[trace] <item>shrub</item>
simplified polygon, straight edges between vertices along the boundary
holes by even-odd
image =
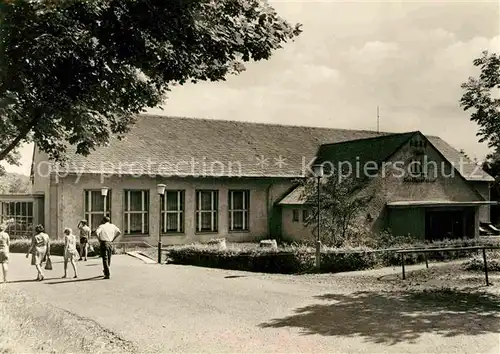
[[[282,245],[277,249],[240,247],[236,244],[229,244],[227,250],[221,250],[217,247],[208,245],[196,244],[170,247],[166,253],[171,263],[178,264],[257,272],[290,274],[315,271],[315,249],[309,244],[292,243],[287,245]],[[338,272],[362,270],[382,266],[392,266],[401,265],[401,256],[394,251],[402,248],[374,249],[363,247],[348,247],[340,248],[322,247],[321,272]],[[411,253],[405,255],[405,264],[409,265],[424,262],[426,257],[430,261],[444,261],[467,257],[479,251],[464,251],[448,252],[440,251],[424,253]],[[439,243],[412,245],[417,248],[428,247],[438,248],[468,246],[482,244],[477,240],[446,240]]]
[[[31,244],[31,239],[18,239],[16,240],[12,240],[9,247],[11,253],[27,253]],[[64,250],[64,240],[51,240],[51,247],[50,254],[56,256],[63,256]],[[94,252],[88,255],[90,256],[99,255],[99,242],[96,240],[91,240],[91,244],[94,248]],[[78,250],[80,245],[77,245]]]
[[[471,258],[466,261],[462,266],[464,270],[471,271],[484,271],[484,261],[482,255]],[[497,250],[493,251],[487,252],[487,263],[488,271],[500,271],[500,251]]]
[[[463,264],[463,269],[469,271],[484,271],[484,262],[482,258],[483,257],[474,257],[469,260]],[[500,271],[500,263],[498,259],[488,259],[487,262],[488,267],[488,271]]]

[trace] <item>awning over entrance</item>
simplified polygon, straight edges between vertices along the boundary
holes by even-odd
[[[397,208],[420,207],[467,207],[487,205],[498,205],[498,201],[459,201],[461,202],[453,201],[396,201],[394,202],[388,202],[386,207],[393,208]]]

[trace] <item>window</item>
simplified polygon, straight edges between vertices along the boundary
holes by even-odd
[[[306,222],[309,216],[309,210],[307,209],[303,209],[302,214],[302,219],[303,223],[307,223]]]
[[[299,220],[299,210],[295,209],[293,209],[292,212],[292,219],[294,222],[298,222]]]
[[[229,231],[249,231],[249,196],[250,194],[248,190],[229,190]]]
[[[184,191],[178,190],[166,190],[164,195],[161,196],[161,227],[162,233],[180,233],[184,232]]]
[[[149,234],[149,224],[148,220],[149,210],[149,190],[125,190],[124,211],[124,234]]]
[[[101,190],[87,190],[84,192],[85,198],[85,213],[84,217],[87,221],[89,226],[90,226],[91,230],[96,230],[100,224],[104,216],[110,216],[111,212],[111,190],[108,190],[107,196],[102,196]]]
[[[210,190],[197,190],[196,193],[196,230],[199,232],[216,232],[218,229],[218,191]]]
[[[32,236],[34,219],[33,216],[33,202],[17,201],[6,201],[4,202],[0,202],[0,222],[2,222],[13,219],[13,222],[9,222],[7,231],[11,237],[15,237]]]

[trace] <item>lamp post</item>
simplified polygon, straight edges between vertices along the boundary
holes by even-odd
[[[321,222],[320,215],[321,210],[320,207],[320,187],[321,179],[324,174],[323,164],[313,165],[313,172],[317,179],[317,229],[316,252],[316,268],[319,269],[321,262],[321,250],[320,227],[320,220]]]
[[[161,264],[162,257],[161,254],[162,245],[161,238],[161,219],[159,223],[158,236],[158,263]],[[157,184],[157,192],[160,197],[160,205],[161,203],[161,196],[163,196],[165,192],[166,185],[164,184]],[[161,209],[161,204],[160,206],[160,211]]]
[[[107,201],[108,189],[109,191],[108,187],[101,187],[101,195],[103,196],[104,200],[104,216],[107,216]]]

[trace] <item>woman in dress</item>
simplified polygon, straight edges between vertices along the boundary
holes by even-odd
[[[87,261],[87,258],[89,246],[89,241],[91,233],[91,230],[88,224],[87,220],[81,220],[78,225],[78,227],[80,231],[80,256],[79,260],[81,261],[82,260]]]
[[[2,268],[3,278],[3,282],[7,282],[7,276],[9,256],[9,251],[10,239],[8,233],[4,231],[8,228],[6,224],[0,224],[0,263]]]
[[[64,258],[64,275],[62,278],[67,278],[67,268],[69,261],[72,265],[74,273],[74,278],[77,278],[77,272],[75,260],[78,259],[79,255],[76,245],[76,236],[72,233],[72,229],[68,228],[65,228],[64,233],[65,237]]]
[[[44,227],[41,225],[37,225],[35,229],[35,235],[33,236],[31,245],[26,256],[27,259],[31,253],[32,255],[31,265],[34,265],[38,273],[37,280],[42,281],[44,277],[41,264],[45,257],[50,255],[50,239],[48,235],[44,231]]]

